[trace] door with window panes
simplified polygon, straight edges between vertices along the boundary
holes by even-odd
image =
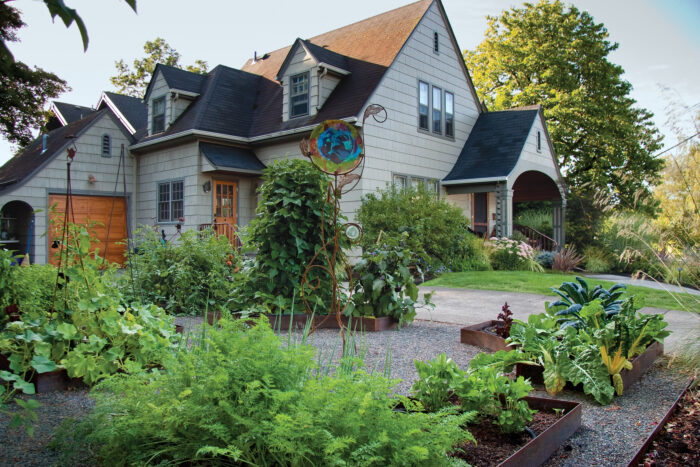
[[[214,230],[220,235],[226,236],[232,244],[236,242],[237,208],[237,182],[215,180],[213,194],[214,194],[213,205]]]

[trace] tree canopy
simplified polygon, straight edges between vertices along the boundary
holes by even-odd
[[[143,97],[156,65],[159,63],[183,69],[192,72],[204,74],[208,71],[208,65],[206,61],[196,60],[194,65],[180,66],[180,54],[162,38],[156,38],[155,40],[146,42],[143,48],[146,55],[141,59],[133,60],[133,70],[122,60],[115,62],[117,74],[109,79],[116,88],[117,92],[134,97]]]
[[[646,110],[635,107],[636,101],[630,97],[631,84],[622,79],[623,68],[608,61],[608,55],[619,46],[608,41],[608,32],[604,25],[594,21],[591,15],[572,6],[565,6],[559,1],[543,0],[536,4],[527,3],[522,7],[505,11],[498,17],[488,17],[488,26],[484,41],[473,51],[465,51],[464,57],[479,95],[490,109],[500,110],[518,106],[538,104],[542,106],[558,159],[574,198],[589,197],[594,193],[606,196],[611,203],[629,208],[642,206],[653,211],[654,204],[651,187],[658,182],[663,161],[652,156],[660,147],[660,135],[651,120],[652,114]]]
[[[9,142],[17,144],[21,147],[25,146],[33,139],[32,130],[41,127],[45,121],[45,115],[44,108],[49,101],[68,89],[66,82],[54,74],[37,67],[33,69],[23,63],[13,59],[3,60],[0,70],[0,132]],[[0,38],[2,42],[2,47],[7,50],[4,43],[18,41],[16,31],[25,25],[21,19],[19,11],[3,2],[0,6]]]

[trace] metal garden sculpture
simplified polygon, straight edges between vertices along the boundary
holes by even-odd
[[[322,246],[313,257],[307,266],[302,277],[301,294],[307,313],[311,314],[314,310],[309,302],[309,295],[322,288],[324,283],[320,278],[325,275],[330,278],[331,288],[331,296],[326,318],[311,327],[311,332],[333,315],[341,331],[343,346],[345,350],[345,327],[343,317],[351,298],[353,287],[351,270],[342,251],[341,234],[352,244],[358,244],[362,237],[361,225],[353,222],[338,224],[341,197],[354,189],[360,181],[364,167],[365,152],[363,139],[365,122],[370,116],[380,124],[387,120],[386,110],[381,105],[371,104],[364,111],[361,130],[342,120],[328,120],[318,125],[312,132],[309,140],[303,139],[300,144],[301,152],[321,171],[332,177],[328,184],[325,203],[331,209],[323,209],[320,231]],[[341,288],[335,272],[341,269],[345,270],[349,282],[348,295],[341,293]],[[329,224],[325,218],[329,211],[332,218]],[[328,225],[332,226],[331,232],[326,232]]]

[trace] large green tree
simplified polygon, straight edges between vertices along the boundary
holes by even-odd
[[[44,124],[45,118],[44,108],[49,101],[68,89],[66,82],[61,79],[54,74],[37,67],[31,68],[25,64],[12,58],[11,60],[3,60],[0,69],[0,132],[8,141],[21,147],[25,146],[33,139],[32,130],[40,127]],[[3,2],[0,5],[0,37],[4,51],[6,42],[13,42],[18,41],[16,31],[25,25],[22,21],[18,10]]]
[[[619,46],[609,41],[607,29],[586,12],[560,2],[543,0],[536,4],[525,3],[522,8],[513,8],[496,17],[489,17],[485,40],[473,51],[466,51],[464,55],[478,93],[489,108],[498,110],[541,103],[559,162],[572,192],[570,206],[581,214],[586,214],[594,195],[612,205],[653,211],[654,203],[651,188],[658,180],[663,161],[652,156],[660,147],[660,135],[651,120],[653,115],[646,110],[635,107],[636,101],[630,97],[631,84],[622,78],[624,69],[608,60],[608,55]]]
[[[119,93],[135,97],[143,97],[156,65],[159,63],[201,74],[208,72],[208,65],[206,61],[196,60],[194,65],[180,66],[180,54],[162,38],[156,38],[155,40],[146,42],[143,48],[146,55],[141,59],[133,60],[133,70],[122,60],[115,62],[117,74],[109,79]]]

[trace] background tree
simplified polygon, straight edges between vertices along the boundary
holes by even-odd
[[[535,5],[526,3],[523,7],[504,11],[500,17],[489,17],[485,40],[473,51],[465,51],[465,60],[471,72],[476,89],[489,108],[498,110],[541,103],[559,162],[571,191],[572,214],[590,214],[587,203],[596,194],[619,206],[653,211],[655,205],[650,187],[658,182],[663,161],[652,156],[660,147],[660,135],[651,120],[652,114],[646,110],[633,107],[637,101],[628,96],[633,86],[622,78],[623,68],[608,61],[608,55],[619,46],[608,41],[608,32],[603,24],[596,23],[588,13],[555,1],[542,0]]]
[[[45,121],[44,108],[49,101],[69,89],[64,81],[54,74],[37,67],[33,69],[22,62],[13,60],[3,60],[0,70],[0,124],[0,132],[9,141],[22,147],[26,146],[33,139],[32,130],[41,127]],[[18,41],[16,31],[26,24],[21,21],[20,12],[3,2],[0,6],[0,37],[3,49],[7,50],[5,43]]]
[[[122,60],[115,62],[117,75],[110,77],[110,81],[116,88],[119,93],[141,98],[144,94],[156,65],[159,63],[201,74],[207,73],[208,65],[206,61],[196,60],[194,65],[181,66],[179,62],[181,55],[162,38],[156,38],[155,40],[146,42],[143,47],[146,55],[143,59],[137,59],[133,61],[133,70]]]
[[[668,157],[666,166],[662,174],[662,182],[655,191],[660,203],[660,214],[657,220],[658,225],[665,231],[671,234],[669,237],[676,240],[684,246],[696,247],[700,242],[700,144],[697,133],[694,137],[690,137],[680,148],[677,154]],[[700,111],[695,120],[695,132],[700,134]]]

